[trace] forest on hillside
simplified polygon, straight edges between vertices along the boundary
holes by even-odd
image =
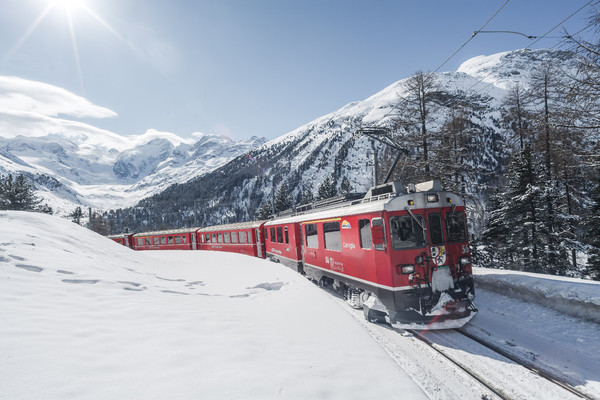
[[[554,53],[559,56],[536,67],[526,82],[514,84],[497,109],[491,110],[485,91],[451,91],[440,85],[439,74],[419,72],[403,82],[402,93],[386,113],[383,135],[402,146],[402,156],[391,177],[405,183],[440,179],[446,189],[462,194],[468,206],[472,249],[476,265],[600,280],[600,43],[589,43],[570,37],[571,50]],[[368,161],[367,149],[378,157],[380,183],[399,150],[375,141],[367,143],[358,133],[366,126],[360,116],[328,120],[308,127],[303,135],[262,147],[256,154],[242,155],[215,171],[186,183],[174,185],[162,193],[143,200],[135,207],[105,212],[102,218],[107,230],[114,234],[125,229],[143,231],[226,223],[266,217],[285,208],[356,190],[351,183],[365,173],[360,165]],[[290,160],[299,153],[305,154],[302,162],[293,166]],[[315,138],[328,130],[332,139],[318,142]],[[589,24],[600,28],[600,15],[590,17]],[[483,124],[483,116],[493,120],[494,128]],[[353,164],[359,147],[364,157]],[[320,182],[313,177],[320,173]]]

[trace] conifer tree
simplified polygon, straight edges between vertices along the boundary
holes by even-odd
[[[514,257],[514,264],[508,268],[534,272],[542,272],[542,266],[540,262],[540,250],[544,247],[539,234],[540,226],[541,203],[543,194],[541,188],[536,184],[536,180],[540,173],[540,168],[531,151],[530,146],[526,145],[523,152],[517,153],[509,167],[509,189],[505,196],[507,211],[504,216],[506,223],[508,237],[507,241],[508,249]]]
[[[320,200],[331,198],[336,196],[337,194],[335,187],[331,178],[327,177],[318,188],[318,194],[317,199]]]
[[[311,203],[315,201],[315,198],[313,192],[313,186],[312,182],[309,182],[309,183],[305,185],[302,194],[302,204],[307,204]]]
[[[498,268],[508,268],[508,262],[513,261],[512,252],[509,246],[509,235],[510,229],[508,225],[507,217],[511,204],[509,201],[505,201],[507,194],[498,191],[490,198],[488,216],[487,227],[483,232],[481,238],[482,250],[478,253],[480,254],[479,265],[483,267]]]
[[[397,106],[399,114],[396,123],[406,131],[404,138],[408,148],[416,149],[415,159],[411,164],[414,170],[406,173],[409,180],[419,181],[432,179],[431,153],[434,136],[431,128],[433,117],[439,107],[440,90],[434,74],[418,71],[404,82],[403,93]]]
[[[81,224],[81,219],[83,216],[83,212],[80,206],[79,206],[75,208],[73,212],[68,215],[69,218],[71,218],[71,221],[79,225]]]
[[[600,280],[600,166],[594,170],[596,170],[594,186],[590,194],[592,204],[588,220],[588,235],[589,241],[588,260],[586,269],[586,273],[591,279]]]
[[[275,196],[274,204],[275,212],[277,213],[286,210],[290,209],[292,206],[292,200],[291,195],[289,192],[288,185],[284,182],[279,188]]]
[[[0,209],[9,210],[31,211],[35,210],[41,202],[35,195],[33,185],[27,181],[25,175],[20,174],[15,177],[11,174],[9,174],[5,177],[0,179]]]
[[[259,220],[265,220],[270,218],[273,216],[272,211],[272,205],[270,201],[265,201],[257,211],[256,214],[256,218]]]
[[[352,192],[352,188],[349,180],[345,175],[340,186],[340,193],[343,194],[348,194]]]

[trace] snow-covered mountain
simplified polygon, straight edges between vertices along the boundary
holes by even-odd
[[[58,93],[61,89],[44,85],[42,98],[36,98],[28,84],[8,84],[0,78],[0,173],[22,171],[32,176],[46,199],[55,198],[50,203],[55,208],[69,209],[75,203],[106,208],[120,208],[134,205],[138,200],[151,196],[143,205],[155,215],[169,209],[191,210],[198,198],[204,201],[205,219],[202,223],[253,219],[257,209],[285,182],[295,200],[302,203],[302,193],[311,189],[314,195],[326,177],[333,177],[338,189],[345,179],[355,192],[366,191],[372,184],[372,162],[375,152],[381,161],[384,146],[365,136],[354,135],[359,129],[367,127],[392,127],[395,123],[400,99],[406,96],[406,84],[410,77],[400,80],[363,101],[353,102],[269,142],[255,137],[239,142],[216,136],[198,134],[195,140],[185,140],[171,133],[149,130],[141,136],[125,137],[76,121],[59,118],[63,115],[74,116],[112,117],[111,112],[70,94]],[[437,109],[430,122],[430,130],[439,132],[458,100],[471,105],[470,124],[479,133],[476,165],[490,173],[477,179],[492,181],[503,156],[501,145],[507,138],[507,129],[500,124],[502,101],[514,84],[519,83],[526,89],[533,71],[549,62],[559,63],[563,70],[574,68],[574,53],[558,50],[518,50],[486,56],[478,56],[463,63],[457,71],[434,74],[443,105]],[[478,224],[478,204],[474,202],[473,224]],[[14,103],[2,99],[20,99]],[[52,101],[59,96],[63,102]]]
[[[217,170],[191,181],[187,185],[170,188],[166,191],[143,202],[143,206],[158,213],[168,205],[178,201],[178,209],[191,208],[192,197],[186,197],[185,193],[193,193],[193,199],[210,198],[210,216],[200,223],[220,223],[254,218],[255,211],[276,192],[282,183],[288,184],[291,194],[297,202],[302,202],[302,193],[310,189],[315,196],[320,183],[332,176],[338,189],[346,178],[354,192],[366,191],[372,184],[372,159],[375,151],[381,161],[383,145],[365,136],[355,135],[363,127],[392,127],[397,121],[399,100],[407,96],[406,84],[410,77],[395,83],[364,100],[350,103],[338,110],[319,118],[253,150],[252,157],[238,157]],[[527,90],[532,72],[551,61],[559,64],[563,70],[575,69],[573,53],[559,50],[519,50],[492,55],[476,57],[463,63],[457,71],[434,74],[440,97],[440,105],[428,123],[431,131],[440,132],[458,101],[468,103],[472,111],[469,116],[471,127],[477,133],[478,149],[472,161],[483,173],[473,183],[475,200],[482,196],[476,187],[484,181],[488,184],[492,183],[503,157],[502,142],[506,141],[509,133],[500,123],[502,102],[513,85],[519,83]],[[473,225],[481,224],[483,203],[470,202]],[[405,163],[410,162],[408,158],[401,161]]]
[[[39,195],[59,213],[70,212],[77,205],[91,206],[105,209],[134,205],[142,198],[157,193],[175,183],[182,183],[219,167],[237,155],[246,153],[256,146],[264,143],[267,139],[254,137],[236,142],[224,136],[195,133],[193,139],[184,139],[172,133],[150,129],[141,135],[125,137],[74,119],[84,117],[112,117],[116,115],[109,110],[90,104],[84,99],[62,89],[49,85],[13,77],[0,77],[0,174],[13,173],[24,173],[34,181]]]

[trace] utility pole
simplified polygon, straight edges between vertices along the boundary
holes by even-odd
[[[372,178],[373,185],[375,188],[378,184],[377,179],[378,172],[378,168],[377,153],[374,147],[373,149],[373,159]]]

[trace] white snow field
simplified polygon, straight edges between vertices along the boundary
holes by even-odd
[[[366,322],[359,311],[280,264],[235,254],[195,251],[135,252],[64,219],[41,214],[0,211],[0,399],[357,399],[372,398],[493,399],[495,395],[407,332]],[[600,398],[600,325],[596,324],[600,295],[600,282],[477,268],[476,273],[478,314],[464,329],[545,370],[575,386],[591,398]],[[478,348],[452,331],[424,332],[438,347],[467,361],[510,399],[562,399],[577,398],[522,367]],[[564,314],[564,303],[577,304],[576,316]]]
[[[406,398],[428,398],[424,393],[351,316],[330,300],[331,296],[291,270],[270,262],[241,255],[197,251],[135,252],[66,220],[46,215],[20,212],[0,212],[0,399],[299,399],[391,398],[400,394]]]

